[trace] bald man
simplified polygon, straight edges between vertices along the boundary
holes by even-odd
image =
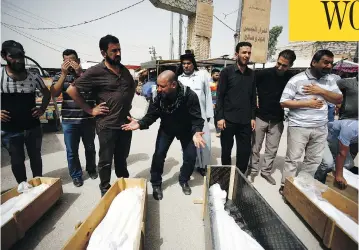
[[[157,79],[157,94],[153,101],[150,105],[147,113],[144,118],[138,121],[132,118],[128,117],[131,122],[122,126],[124,130],[148,129],[159,117],[161,122],[157,137],[155,151],[152,159],[151,170],[151,181],[153,189],[153,198],[160,201],[163,197],[162,186],[162,175],[166,156],[172,141],[176,138],[180,141],[183,153],[183,164],[180,171],[179,182],[183,192],[186,196],[191,194],[191,189],[188,184],[194,169],[197,153],[196,148],[205,147],[204,139],[202,138],[203,132],[204,121],[201,115],[201,110],[198,97],[194,91],[180,83],[173,72],[168,70],[160,74]]]

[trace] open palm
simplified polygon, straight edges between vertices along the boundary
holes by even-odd
[[[140,128],[140,126],[137,120],[133,118],[129,117],[126,118],[130,121],[130,123],[122,125],[122,129],[127,131],[132,130],[136,130]]]

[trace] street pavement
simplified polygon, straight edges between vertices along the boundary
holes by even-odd
[[[190,184],[192,188],[192,195],[184,196],[178,183],[178,174],[182,161],[182,153],[179,141],[175,140],[168,153],[163,176],[164,199],[160,201],[155,201],[152,196],[152,188],[148,181],[146,233],[145,249],[154,250],[160,249],[171,250],[191,249],[198,250],[205,249],[204,236],[204,230],[202,218],[202,205],[194,204],[193,200],[203,198],[203,177],[196,173],[193,174]],[[93,180],[84,172],[85,183],[81,188],[74,187],[68,173],[65,147],[63,139],[63,133],[45,133],[43,140],[43,154],[44,176],[51,177],[61,177],[64,193],[59,201],[27,232],[24,238],[15,245],[13,249],[61,249],[75,231],[74,227],[79,221],[84,221],[100,200],[99,179]],[[286,132],[282,137],[278,154],[274,164],[274,171],[273,176],[277,182],[276,186],[270,185],[261,177],[256,177],[254,183],[255,187],[285,222],[310,250],[322,249],[319,241],[294,211],[291,207],[284,203],[278,192],[286,148]],[[149,181],[150,176],[149,172],[152,155],[154,151],[159,121],[148,130],[134,131],[130,155],[128,159],[128,166],[130,177],[145,178]],[[1,154],[1,191],[15,187],[16,183],[11,171],[9,156],[2,147]],[[220,141],[215,136],[213,125],[211,129],[212,143],[212,165],[220,164]],[[82,144],[80,150],[80,159],[84,170],[85,168],[85,158]],[[26,163],[28,179],[32,178],[28,158]],[[235,163],[235,145],[232,154],[232,163]],[[111,182],[117,180],[113,169]],[[98,152],[98,141],[96,136],[96,148]]]

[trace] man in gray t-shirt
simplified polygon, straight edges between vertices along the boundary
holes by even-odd
[[[311,63],[311,67],[304,72],[298,74],[290,79],[283,92],[280,102],[283,108],[289,108],[289,123],[287,135],[287,150],[282,178],[282,185],[279,191],[282,194],[284,188],[285,178],[295,176],[298,168],[298,164],[304,152],[304,166],[303,170],[309,173],[313,176],[321,161],[328,132],[327,126],[328,118],[328,103],[338,104],[342,102],[343,97],[337,85],[334,77],[330,73],[333,66],[334,54],[328,50],[319,50],[313,57]]]

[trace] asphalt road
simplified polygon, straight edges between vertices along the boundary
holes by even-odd
[[[146,249],[152,250],[163,249],[169,250],[185,249],[204,250],[204,232],[201,205],[194,204],[193,200],[203,197],[203,178],[195,172],[190,183],[193,192],[191,196],[184,196],[178,183],[178,174],[182,161],[182,153],[179,141],[174,141],[168,153],[163,176],[164,199],[160,202],[153,199],[151,186],[148,182],[148,197],[146,231]],[[84,176],[85,182],[81,188],[74,187],[68,173],[65,147],[62,133],[46,133],[43,139],[43,154],[44,176],[53,177],[58,177],[62,179],[64,193],[59,202],[44,215],[26,234],[24,238],[15,245],[14,249],[61,249],[74,232],[74,227],[77,222],[85,220],[88,215],[100,200],[99,179],[91,180],[85,172]],[[322,249],[318,240],[293,210],[284,203],[278,192],[286,148],[286,133],[284,133],[275,163],[273,175],[277,182],[276,186],[269,185],[261,176],[255,179],[254,186],[308,248],[312,250]],[[134,132],[131,150],[128,161],[130,176],[149,179],[149,170],[159,123],[155,123],[149,130]],[[11,171],[10,162],[7,152],[2,148],[1,153],[1,191],[17,186]],[[216,138],[212,127],[212,164],[220,164],[220,145],[219,138]],[[84,149],[80,145],[80,158],[84,170],[85,167]],[[28,159],[26,163],[28,178],[32,177]],[[113,169],[111,182],[115,181],[116,177]],[[235,147],[234,145],[232,162],[235,163]],[[98,142],[96,137],[96,145],[98,151]]]

